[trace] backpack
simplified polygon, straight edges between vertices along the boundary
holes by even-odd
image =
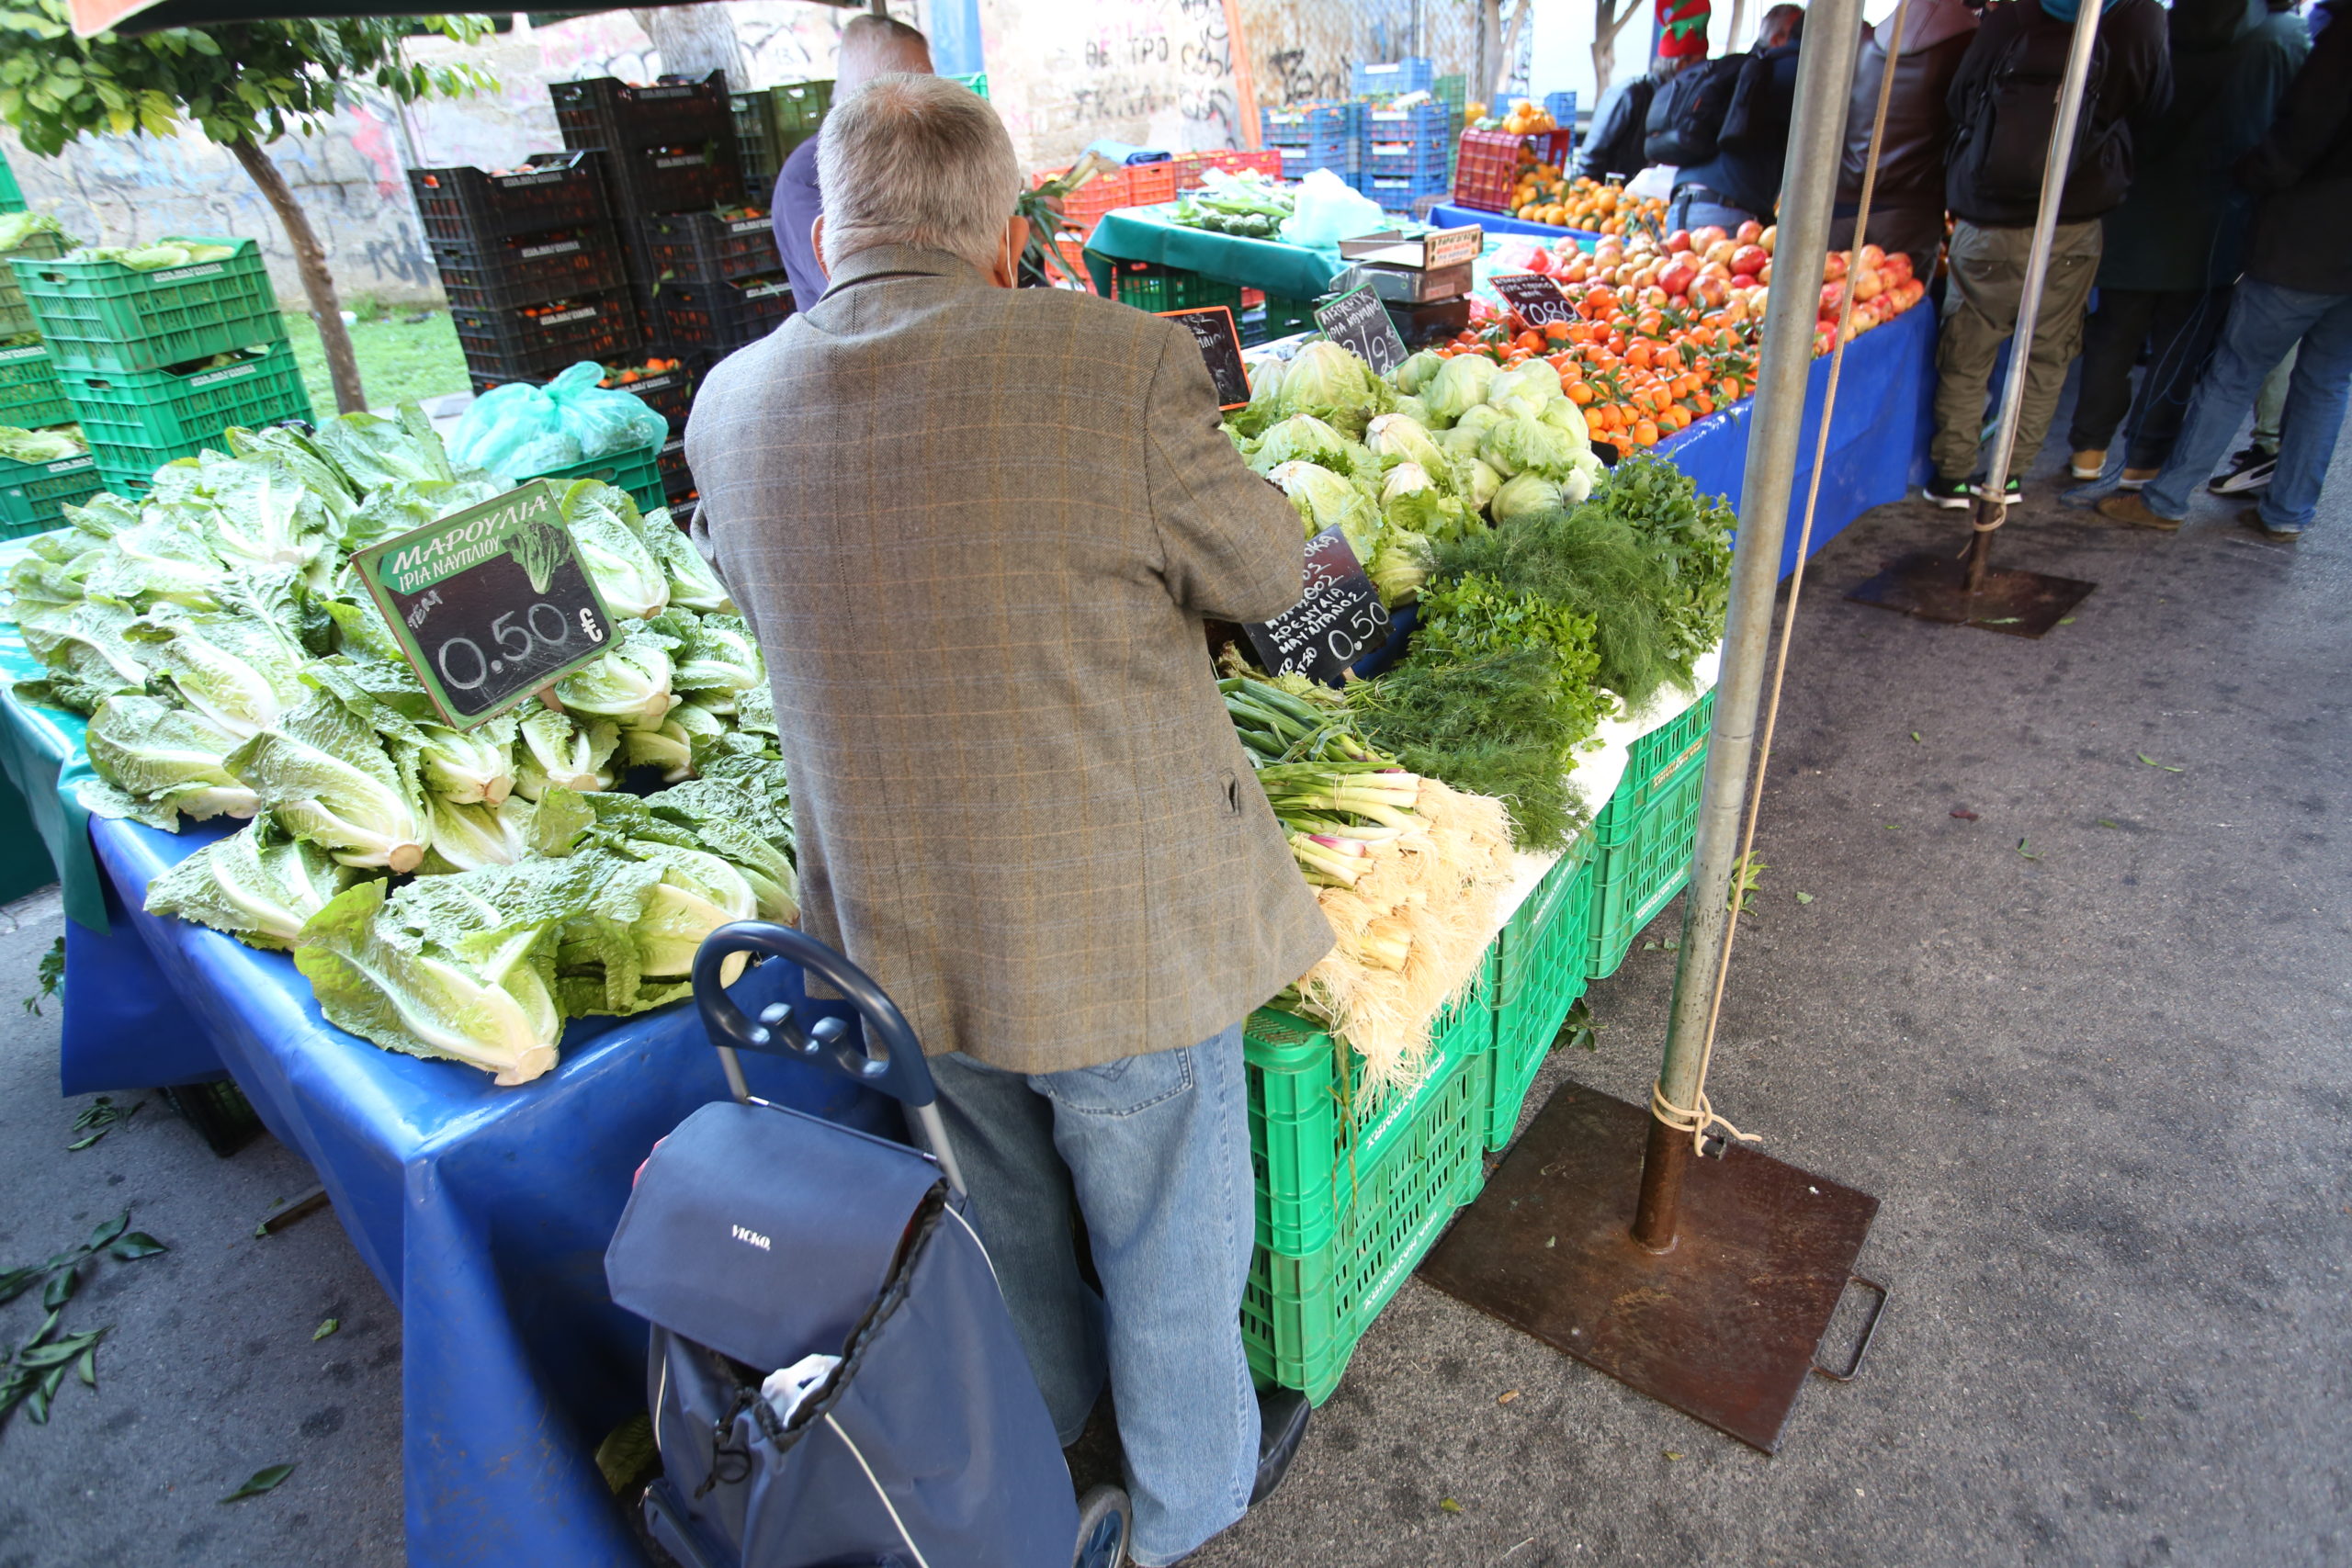
[[[2030,209],[2040,201],[2072,39],[2073,25],[2044,17],[2025,20],[1963,109],[1953,130],[1951,175],[1955,187],[1973,190],[1978,203]],[[2096,129],[2096,108],[2109,53],[2104,35],[2097,37],[2069,164],[2070,182],[2094,164],[2097,143],[2104,134]]]
[[[1706,163],[1716,155],[1721,130],[1744,68],[1750,57],[1743,53],[1698,62],[1685,68],[1654,95],[1645,126],[1645,160],[1650,165],[1667,164],[1686,167]]]
[[[1785,147],[1791,125],[1791,106],[1785,102],[1770,102],[1777,61],[1795,51],[1793,45],[1780,50],[1756,51],[1747,56],[1734,84],[1717,136],[1719,149],[1739,152],[1751,147],[1776,152]]]

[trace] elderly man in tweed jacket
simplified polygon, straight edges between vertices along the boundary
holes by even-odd
[[[1024,227],[1011,218],[1020,177],[1007,134],[982,99],[939,77],[881,76],[831,112],[820,151],[827,292],[705,381],[685,439],[704,500],[698,529],[764,649],[794,798],[805,926],[863,964],[902,1005],[931,1055],[951,1134],[1009,1303],[1065,1443],[1082,1429],[1108,1367],[1135,1503],[1134,1561],[1170,1563],[1235,1520],[1286,1460],[1304,1406],[1281,1406],[1281,1453],[1261,1456],[1261,1420],[1236,1325],[1254,1224],[1239,1020],[1320,958],[1332,940],[1224,713],[1205,649],[1203,619],[1266,620],[1297,601],[1303,581],[1303,529],[1286,501],[1246,469],[1225,438],[1201,354],[1182,328],[1097,297],[1012,286]],[[1080,1282],[1069,1219],[1076,1199],[1102,1296]]]

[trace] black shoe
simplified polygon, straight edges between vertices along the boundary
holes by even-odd
[[[1938,477],[1923,487],[1923,498],[1928,503],[1943,509],[1968,510],[1973,504],[1972,483],[1964,478],[1955,479]]]
[[[1256,1475],[1250,1501],[1252,1507],[1273,1493],[1286,1474],[1308,1425],[1312,1406],[1300,1391],[1278,1388],[1259,1395],[1261,1431]]]
[[[2250,446],[2233,455],[2228,470],[2211,479],[2208,487],[2212,493],[2222,495],[2242,495],[2266,490],[2270,483],[2278,462],[2278,452]]]
[[[2012,476],[2007,479],[2005,485],[2005,502],[2014,507],[2021,502],[2021,483],[2018,478]],[[1986,499],[1984,485],[1982,480],[1970,484],[1967,494],[1973,499]]]
[[[2280,528],[2271,525],[2263,518],[2258,508],[2250,507],[2241,510],[2237,520],[2244,525],[2269,539],[2279,542],[2291,542],[2300,538],[2304,531],[2300,528]]]

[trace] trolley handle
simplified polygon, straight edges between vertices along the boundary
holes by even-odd
[[[693,968],[693,988],[705,1029],[719,1052],[730,1089],[739,1101],[751,1099],[735,1054],[741,1050],[793,1057],[831,1067],[861,1086],[880,1090],[899,1101],[926,1140],[950,1184],[959,1195],[966,1190],[938,1110],[934,1086],[915,1034],[899,1009],[867,974],[849,959],[796,929],[766,921],[738,921],[713,931],[700,944]],[[847,1020],[829,1015],[804,1028],[789,1003],[770,1004],[754,1021],[737,1006],[720,981],[725,963],[739,953],[780,958],[827,982],[854,1008],[864,1023],[864,1050],[851,1040]]]

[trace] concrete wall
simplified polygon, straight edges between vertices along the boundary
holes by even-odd
[[[283,139],[270,149],[322,240],[345,302],[368,296],[403,303],[438,301],[439,288],[414,218],[405,170],[411,166],[510,166],[533,152],[561,146],[546,89],[548,83],[599,75],[650,81],[662,68],[649,39],[624,10],[530,29],[526,22],[469,51],[502,85],[494,95],[401,107],[368,96],[335,115],[318,134]],[[51,160],[28,154],[13,133],[0,128],[0,142],[31,207],[55,214],[75,236],[93,243],[124,245],[182,232],[247,237],[262,243],[281,301],[292,310],[304,307],[290,250],[267,204],[232,157],[192,129],[171,140],[107,136],[88,139]],[[844,10],[790,0],[743,0],[732,6],[754,86],[831,76]],[[458,47],[442,40],[415,47],[421,59],[455,54]]]

